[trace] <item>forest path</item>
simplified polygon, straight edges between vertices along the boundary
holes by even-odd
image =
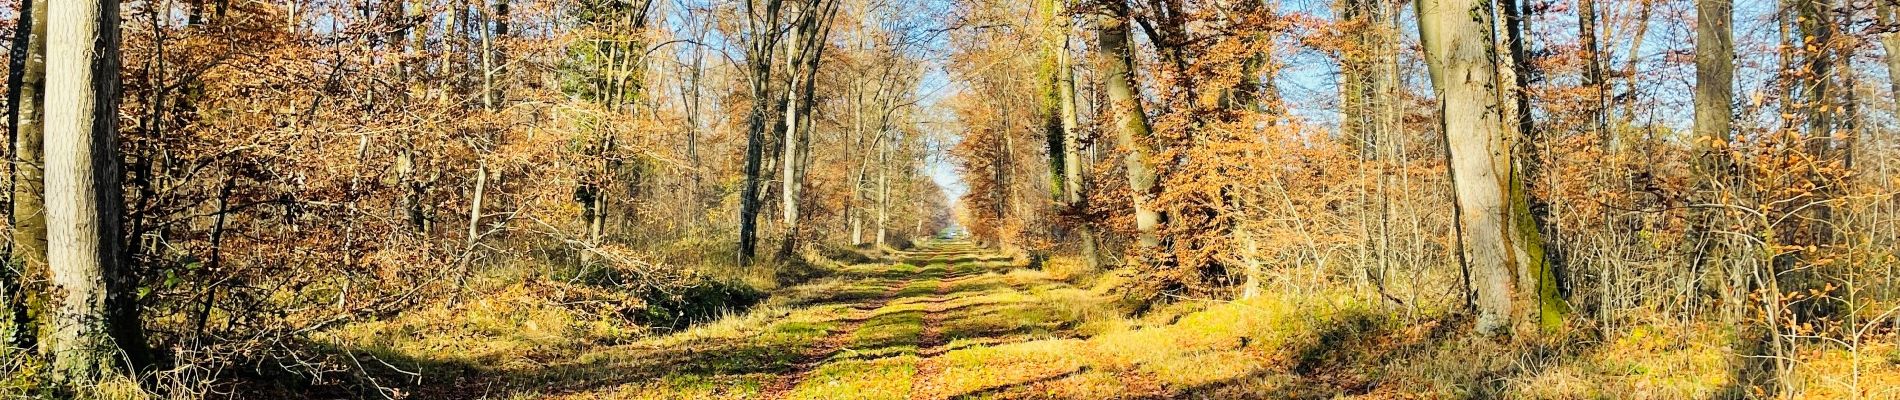
[[[1079,328],[1087,316],[1073,300],[1089,297],[1087,293],[1037,271],[1023,269],[1010,258],[967,242],[927,242],[916,250],[894,253],[879,262],[847,266],[829,277],[778,291],[763,309],[678,333],[578,352],[570,359],[543,364],[534,372],[512,374],[500,384],[517,389],[498,398],[625,399],[815,399],[1159,398],[1152,376],[1128,368],[1103,367],[1113,360],[1093,356]]]

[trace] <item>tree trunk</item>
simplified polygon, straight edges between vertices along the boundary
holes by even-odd
[[[468,221],[467,241],[471,251],[480,238],[479,226],[483,214],[485,191],[488,178],[488,172],[485,163],[478,163],[476,171]]]
[[[1139,244],[1144,252],[1158,251],[1161,244],[1159,233],[1162,216],[1152,203],[1159,190],[1156,168],[1149,159],[1156,151],[1151,143],[1151,131],[1144,109],[1134,87],[1133,62],[1129,41],[1128,9],[1117,5],[1097,16],[1099,66],[1102,70],[1104,87],[1116,113],[1117,141],[1126,150],[1125,167],[1133,196]]]
[[[479,34],[480,45],[481,81],[481,100],[484,111],[492,112],[497,109],[499,98],[494,86],[496,62],[493,42],[495,37],[493,31],[483,24]],[[481,13],[485,22],[493,21],[493,15],[489,11],[485,4]]]
[[[52,372],[55,380],[69,384],[90,383],[114,373],[127,358],[134,368],[142,362],[144,345],[133,289],[135,285],[123,258],[120,218],[122,206],[116,124],[119,88],[119,9],[117,1],[69,0],[49,4],[49,25],[46,92],[46,167],[48,243],[48,261],[55,300],[49,349],[53,357]]]
[[[1811,141],[1811,149],[1815,156],[1823,155],[1831,141],[1831,131],[1834,125],[1836,103],[1833,98],[1832,73],[1834,50],[1834,21],[1828,18],[1827,13],[1831,11],[1827,2],[1822,0],[1799,0],[1796,4],[1799,32],[1802,39],[1802,53],[1807,63],[1798,87],[1805,91],[1802,95],[1807,125],[1807,135]]]
[[[1061,86],[1063,70],[1067,67],[1064,58],[1066,51],[1066,25],[1057,21],[1067,21],[1059,0],[1038,0],[1035,5],[1040,21],[1042,51],[1037,80],[1040,100],[1037,112],[1040,117],[1048,154],[1049,180],[1052,199],[1058,202],[1064,201],[1066,189],[1065,156],[1067,131],[1063,123]]]
[[[509,34],[510,26],[508,20],[510,16],[510,7],[509,0],[495,0],[492,7],[492,14],[487,15],[493,26],[492,29],[484,29],[482,34],[483,90],[483,105],[491,112],[497,110],[504,99],[502,90],[495,82],[505,64],[502,54],[497,50],[495,41]]]
[[[38,335],[33,319],[36,314],[31,304],[42,302],[26,291],[28,280],[44,276],[46,265],[46,224],[44,210],[43,152],[45,100],[47,0],[28,0],[22,4],[29,11],[21,15],[21,25],[29,28],[16,33],[12,51],[13,57],[10,80],[9,106],[12,131],[12,177],[10,219],[13,239],[9,251],[10,260],[0,272],[0,345],[12,345],[19,348],[33,348]]]
[[[857,205],[864,197],[864,186],[868,184],[868,174],[865,166],[861,165],[853,181],[852,196],[852,206],[848,212],[853,246],[860,246],[865,245],[863,223],[863,207]]]
[[[428,232],[428,220],[422,206],[423,186],[416,173],[414,144],[410,138],[405,134],[401,144],[402,148],[398,151],[396,163],[397,180],[402,189],[402,201],[405,218],[412,233],[422,234]]]
[[[1511,176],[1510,155],[1497,92],[1496,65],[1491,47],[1492,21],[1489,2],[1481,0],[1421,0],[1417,4],[1421,42],[1440,103],[1440,117],[1448,148],[1449,164],[1453,181],[1462,243],[1466,253],[1473,286],[1477,293],[1478,318],[1476,330],[1480,335],[1493,336],[1506,332],[1513,324],[1517,311],[1514,303],[1515,271],[1510,222],[1510,196]]]
[[[1074,76],[1074,72],[1070,65],[1067,37],[1065,33],[1063,50],[1058,54],[1057,89],[1063,140],[1062,164],[1064,201],[1072,214],[1085,215],[1088,204],[1086,196],[1086,166],[1082,157],[1082,148],[1078,135],[1078,122]],[[1097,238],[1091,221],[1081,217],[1075,224],[1084,265],[1090,270],[1099,270],[1101,266]]]
[[[749,87],[752,98],[752,108],[748,114],[747,143],[745,155],[745,179],[741,201],[740,232],[737,261],[742,266],[751,264],[757,247],[757,215],[762,205],[759,198],[762,182],[762,164],[764,152],[767,114],[771,112],[770,84],[773,54],[777,35],[780,0],[766,0],[763,10],[756,10],[757,0],[744,2],[748,14],[763,11],[762,20],[748,21],[752,34],[752,42],[748,44]]]
[[[798,105],[800,99],[794,94],[801,83],[797,69],[798,40],[788,41],[787,67],[789,79],[785,104],[782,144],[781,204],[782,222],[786,230],[779,256],[789,255],[797,234],[798,214],[797,160],[798,148],[797,132],[799,124]],[[789,36],[798,37],[801,26],[795,25],[791,28]]]
[[[1890,93],[1894,114],[1900,114],[1900,53],[1900,29],[1900,8],[1887,1],[1876,1],[1879,23],[1889,30],[1878,36],[1885,50],[1885,61],[1890,83]]]
[[[1694,131],[1696,147],[1701,154],[1695,165],[1699,171],[1695,174],[1698,195],[1707,203],[1719,202],[1725,197],[1720,194],[1729,189],[1732,164],[1727,152],[1731,139],[1734,57],[1734,43],[1732,37],[1732,0],[1696,0],[1697,28],[1695,61],[1696,67],[1694,102]],[[1704,243],[1693,265],[1707,265],[1709,260],[1723,260],[1724,249],[1718,244],[1722,242],[1712,231],[1724,213],[1720,210],[1709,209],[1697,211],[1695,234],[1701,236],[1697,242]]]
[[[1571,311],[1562,297],[1557,284],[1558,267],[1551,243],[1546,241],[1540,228],[1545,218],[1532,212],[1545,207],[1532,207],[1533,202],[1527,181],[1540,166],[1532,144],[1536,133],[1532,119],[1528,93],[1528,71],[1521,69],[1529,64],[1524,33],[1526,29],[1524,17],[1515,0],[1495,0],[1497,15],[1504,19],[1505,35],[1493,35],[1502,42],[1498,52],[1504,54],[1498,69],[1499,95],[1508,148],[1512,153],[1509,181],[1511,221],[1509,235],[1517,269],[1517,293],[1528,297],[1527,301],[1538,305],[1534,315],[1545,330],[1550,331],[1561,327],[1563,317]]]
[[[1374,0],[1346,0],[1339,3],[1340,18],[1345,22],[1357,27],[1347,36],[1361,45],[1361,50],[1349,51],[1342,55],[1339,84],[1341,104],[1340,134],[1344,139],[1354,141],[1355,148],[1359,149],[1362,156],[1369,154],[1376,148],[1375,144],[1379,138],[1376,132],[1371,132],[1369,128],[1374,125],[1370,120],[1372,107],[1368,104],[1373,97],[1369,91],[1373,54],[1364,47],[1369,34],[1365,28],[1370,26],[1367,8],[1373,6]]]
[[[1277,125],[1280,118],[1277,89],[1271,84],[1278,72],[1273,65],[1273,32],[1255,34],[1251,40],[1265,44],[1267,49],[1256,52],[1242,63],[1240,80],[1222,96],[1222,107],[1264,113],[1268,126]],[[1265,282],[1264,265],[1260,256],[1257,234],[1246,214],[1257,201],[1255,191],[1230,186],[1227,190],[1236,210],[1231,221],[1230,237],[1240,246],[1236,250],[1244,277],[1240,298],[1250,299],[1259,295]],[[1342,124],[1342,133],[1348,136],[1369,139],[1369,135],[1364,135],[1353,132],[1365,132],[1367,128],[1353,123],[1364,110],[1364,100],[1350,88],[1354,83],[1364,80],[1358,64],[1361,55],[1349,55],[1342,69]],[[1240,9],[1248,18],[1278,19],[1275,5],[1264,0],[1243,2]],[[1343,6],[1342,18],[1350,18],[1358,12],[1359,1],[1348,1]],[[1355,39],[1364,40],[1370,36],[1356,34]],[[1253,151],[1247,151],[1245,157],[1254,157]],[[1264,69],[1268,76],[1263,79],[1260,75]]]
[[[1046,70],[1048,86],[1044,97],[1045,129],[1049,142],[1051,185],[1054,197],[1071,215],[1084,216],[1087,207],[1084,191],[1084,173],[1080,142],[1077,136],[1077,121],[1074,86],[1074,75],[1070,59],[1068,15],[1063,10],[1064,4],[1055,0],[1043,0],[1038,3],[1044,18]],[[1095,233],[1090,221],[1085,218],[1073,218],[1071,224],[1077,236],[1080,256],[1088,270],[1100,269]]]
[[[1615,141],[1606,128],[1607,120],[1605,114],[1606,104],[1603,71],[1601,63],[1601,52],[1598,38],[1597,0],[1579,0],[1579,40],[1584,64],[1584,77],[1583,86],[1591,101],[1584,109],[1585,125],[1590,133],[1598,136],[1603,149],[1607,150],[1615,147]]]
[[[832,20],[836,13],[837,1],[813,1],[800,29],[795,29],[792,36],[802,43],[801,51],[793,51],[797,56],[795,62],[788,67],[793,76],[793,82],[804,82],[802,87],[796,84],[790,85],[788,92],[786,149],[788,150],[787,177],[788,198],[785,202],[788,217],[786,221],[787,236],[780,253],[782,259],[792,256],[798,244],[798,235],[801,227],[800,214],[800,203],[804,185],[809,174],[811,149],[809,143],[812,132],[813,119],[810,115],[815,102],[815,92],[818,85],[817,74],[825,49],[825,42],[829,35]],[[802,69],[803,78],[798,77]]]
[[[887,232],[889,212],[889,185],[888,172],[890,159],[889,154],[889,146],[881,139],[878,144],[879,148],[878,185],[878,205],[876,227],[876,242],[877,248],[882,249],[887,245]],[[885,137],[881,134],[880,138]]]

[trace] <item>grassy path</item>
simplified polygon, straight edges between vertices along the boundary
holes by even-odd
[[[1238,306],[1171,316],[1158,321],[1127,320],[1110,310],[1104,293],[1075,287],[1043,271],[1026,269],[1009,258],[967,243],[941,242],[867,263],[837,267],[826,277],[778,291],[760,308],[684,331],[637,338],[627,342],[581,343],[537,348],[527,356],[495,359],[460,382],[417,393],[418,398],[576,399],[759,399],[782,400],[853,399],[889,400],[1036,399],[1284,398],[1260,393],[1290,394],[1285,386],[1310,383],[1284,378],[1287,353],[1241,336],[1264,331],[1262,314]]]
[[[1053,291],[1082,292],[1037,273],[1012,267],[1010,259],[967,243],[932,243],[918,250],[893,254],[882,262],[846,266],[830,277],[782,290],[762,309],[687,331],[622,344],[580,349],[495,375],[480,397],[503,398],[619,399],[893,399],[1040,398],[1049,392],[1042,386],[1087,378],[1090,368],[1058,354],[1075,351],[1083,316],[1041,296]],[[1123,377],[1099,373],[1096,383],[1111,383]],[[1139,398],[1140,391],[1117,390],[1122,398]]]
[[[628,331],[629,323],[612,310],[598,318],[581,319],[571,306],[593,297],[561,297],[580,286],[511,287],[465,303],[362,326],[330,340],[349,347],[363,364],[401,370],[374,376],[384,399],[753,399],[784,400],[1116,399],[1575,398],[1577,393],[1605,393],[1617,398],[1710,398],[1728,385],[1722,350],[1680,345],[1697,339],[1646,329],[1589,347],[1540,347],[1535,355],[1464,335],[1463,322],[1444,320],[1399,321],[1350,293],[1278,293],[1240,301],[1183,300],[1158,304],[1138,315],[1114,308],[1130,275],[1114,271],[1079,277],[1063,259],[1037,270],[967,243],[927,243],[919,249],[853,265],[827,264],[821,278],[776,290],[761,307],[677,332]],[[342,387],[328,394],[294,390],[278,398],[372,398],[363,387]]]

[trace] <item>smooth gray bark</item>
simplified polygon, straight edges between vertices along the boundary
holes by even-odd
[[[124,359],[138,360],[143,343],[130,289],[134,286],[120,248],[122,205],[117,137],[119,12],[118,1],[64,0],[49,5],[47,65],[46,161],[48,258],[54,305],[49,350],[53,357],[52,372],[55,380],[72,385],[94,382],[119,369]]]
[[[1497,66],[1492,47],[1492,20],[1489,1],[1480,0],[1421,0],[1417,4],[1421,42],[1440,104],[1440,116],[1448,148],[1462,243],[1469,267],[1478,310],[1477,333],[1489,336],[1502,334],[1513,325],[1516,312],[1514,297],[1515,279],[1513,250],[1509,242],[1509,215],[1507,186],[1510,176],[1509,154],[1497,91]]]
[[[1097,15],[1098,42],[1097,53],[1107,95],[1114,108],[1118,144],[1126,150],[1125,167],[1133,196],[1138,235],[1138,244],[1146,251],[1157,251],[1160,246],[1159,226],[1162,220],[1161,214],[1152,203],[1159,190],[1156,168],[1149,159],[1156,151],[1151,142],[1151,131],[1144,109],[1134,87],[1133,62],[1129,41],[1128,9],[1112,6],[1109,11]]]
[[[27,9],[20,22],[28,28],[17,33],[13,49],[14,61],[9,102],[12,132],[11,205],[10,216],[12,240],[8,262],[0,272],[0,344],[23,348],[34,348],[37,336],[26,283],[35,277],[43,275],[46,268],[46,225],[44,212],[43,149],[47,0],[29,0],[22,5]]]

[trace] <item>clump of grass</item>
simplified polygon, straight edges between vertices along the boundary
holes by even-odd
[[[138,381],[124,376],[112,375],[94,384],[79,388],[77,398],[96,400],[142,400],[159,398],[157,396],[145,390]]]
[[[46,390],[46,383],[44,379],[45,366],[38,358],[24,354],[26,350],[0,346],[0,398],[28,398],[40,396],[39,392]]]
[[[381,360],[415,360],[404,367],[464,369],[473,366],[507,368],[555,350],[628,340],[641,333],[643,328],[629,323],[625,317],[639,309],[641,301],[630,294],[558,282],[546,282],[538,284],[507,285],[454,304],[442,303],[386,319],[359,322],[317,334],[312,338],[345,352],[364,352]],[[450,373],[454,371],[425,371],[415,373]]]
[[[1048,258],[1041,266],[1040,270],[1046,272],[1050,279],[1067,283],[1078,286],[1085,286],[1102,272],[1090,269],[1080,257],[1075,256],[1057,255]]]
[[[1822,347],[1818,345],[1804,352],[1802,360],[1798,365],[1792,386],[1801,393],[1796,397],[1811,399],[1846,399],[1850,398],[1873,399],[1900,398],[1900,359],[1895,358],[1900,352],[1900,347],[1888,337],[1876,342],[1862,342],[1856,352],[1833,343]]]

